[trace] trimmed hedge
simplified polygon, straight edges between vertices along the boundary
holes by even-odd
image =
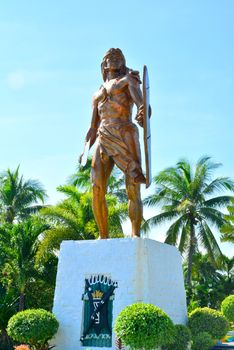
[[[186,326],[181,324],[177,324],[176,326],[175,324],[175,337],[173,343],[166,347],[167,349],[168,350],[187,350],[192,338],[192,335],[190,329]]]
[[[47,344],[50,339],[54,336],[58,329],[58,322],[53,314],[45,310],[41,309],[29,309],[18,313],[11,317],[8,324],[7,331],[11,338],[16,341],[29,344],[36,347],[41,347]]]
[[[206,332],[202,332],[197,335],[193,337],[192,350],[209,350],[214,343],[214,342],[210,334]]]
[[[229,295],[229,296],[225,298],[221,304],[221,310],[224,315],[228,320],[229,322],[234,323],[234,295]]]
[[[142,349],[149,350],[154,349],[163,345],[171,344],[173,342],[175,335],[175,328],[169,316],[160,309],[153,305],[141,303],[135,303],[123,309],[118,316],[116,320],[114,329],[118,338],[120,338],[126,346],[129,346],[133,349]]]
[[[227,320],[223,315],[221,312],[205,307],[203,308],[198,308],[193,311],[189,314],[189,322],[188,324],[191,331],[194,336],[198,335],[199,333],[206,332],[210,334],[213,339],[220,339],[227,334],[229,327],[228,321]]]

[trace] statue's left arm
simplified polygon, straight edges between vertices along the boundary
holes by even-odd
[[[141,127],[143,126],[143,111],[144,109],[142,92],[140,86],[141,82],[140,80],[139,73],[134,71],[135,72],[130,72],[128,75],[128,86],[131,97],[134,103],[135,103],[137,107],[137,111],[136,120]]]

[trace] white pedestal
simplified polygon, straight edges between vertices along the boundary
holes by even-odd
[[[113,302],[113,326],[117,316],[124,307],[135,302],[152,303],[166,312],[176,324],[184,324],[186,320],[186,301],[183,276],[182,271],[181,256],[175,247],[152,240],[140,238],[126,238],[122,239],[94,240],[90,241],[64,241],[61,245],[53,310],[60,324],[58,333],[52,343],[56,345],[56,350],[78,350],[88,348],[81,345],[80,339],[82,330],[83,302],[81,298],[84,291],[85,278],[91,275],[98,274],[109,275],[113,280],[118,282],[118,287],[115,291],[115,298]],[[113,334],[112,343],[112,349],[116,348]],[[93,347],[93,350],[103,349],[110,350],[111,348],[103,348]]]

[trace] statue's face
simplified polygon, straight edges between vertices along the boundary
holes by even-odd
[[[105,69],[110,70],[120,70],[121,68],[124,64],[123,58],[117,53],[112,53],[107,56],[105,61]]]

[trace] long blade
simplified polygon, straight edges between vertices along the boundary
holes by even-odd
[[[146,178],[146,187],[147,189],[150,185],[152,180],[151,169],[151,140],[150,119],[150,90],[148,73],[147,68],[148,67],[144,66],[143,75],[143,92],[144,114],[143,124],[144,134],[144,142],[145,156]]]
[[[90,141],[86,142],[85,142],[82,154],[80,155],[79,160],[80,165],[83,167],[86,165],[88,158],[90,146]]]

